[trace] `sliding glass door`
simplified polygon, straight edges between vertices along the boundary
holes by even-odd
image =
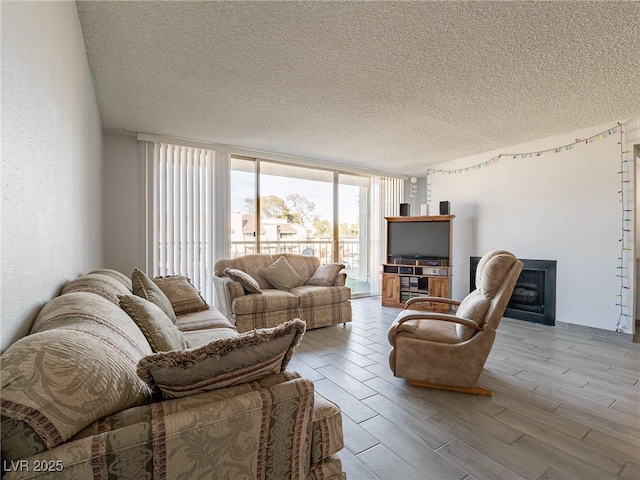
[[[145,161],[147,165],[147,221],[148,255],[146,269],[154,275],[187,274],[210,302],[213,297],[212,274],[216,259],[241,256],[254,253],[295,253],[318,257],[323,264],[337,262],[344,264],[351,295],[378,295],[380,291],[380,266],[384,259],[384,217],[397,215],[397,207],[404,198],[402,179],[344,172],[339,170],[246,157],[197,147],[148,141],[145,150]]]
[[[319,257],[321,264],[336,262],[344,264],[353,296],[369,294],[368,244],[369,192],[369,177],[310,167],[286,164],[258,159],[231,157],[232,222],[231,243],[231,253],[234,257],[256,252],[265,253],[294,253]]]
[[[232,157],[230,178],[231,184],[231,198],[230,202],[231,208],[231,254],[233,258],[257,252],[256,218],[250,207],[251,202],[256,200],[256,160],[237,157]]]
[[[361,176],[342,173],[338,173],[338,227],[339,262],[344,264],[348,275],[347,284],[351,289],[353,295],[366,295],[370,294],[369,255],[369,184],[370,180],[368,176]]]
[[[262,231],[260,239],[260,251],[264,253],[295,253],[318,257],[323,264],[334,262],[333,215],[333,172],[264,161],[259,162],[259,221]]]

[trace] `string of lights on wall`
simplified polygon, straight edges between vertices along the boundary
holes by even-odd
[[[630,290],[630,286],[626,283],[629,281],[629,273],[625,261],[625,252],[631,251],[630,244],[630,237],[632,233],[633,210],[627,207],[625,200],[625,190],[627,186],[631,181],[629,178],[630,151],[624,150],[622,126],[618,122],[619,128],[620,170],[617,172],[620,177],[619,201],[621,206],[622,223],[621,221],[621,233],[619,241],[620,245],[620,255],[618,259],[618,269],[619,271],[617,275],[620,280],[620,291],[616,296],[618,300],[616,304],[619,308],[620,312],[616,328],[617,333],[621,331],[623,319],[633,317],[628,312],[630,307],[624,304],[624,299],[623,295],[626,290]]]
[[[499,154],[489,159],[470,166],[456,169],[429,169],[426,176],[427,198],[427,203],[431,204],[432,185],[428,176],[435,174],[449,175],[456,174],[461,174],[487,167],[505,159],[524,159],[540,157],[545,155],[565,152],[579,145],[587,145],[604,138],[612,136],[617,130],[619,134],[620,158],[620,168],[617,173],[620,177],[619,201],[621,205],[621,218],[620,253],[616,269],[620,284],[620,289],[616,296],[616,305],[620,311],[616,327],[616,332],[621,332],[623,320],[632,317],[630,306],[624,304],[624,293],[632,288],[628,284],[630,280],[626,260],[627,252],[632,251],[629,247],[631,240],[633,216],[633,210],[626,205],[625,190],[631,182],[629,169],[630,159],[630,151],[624,150],[622,125],[618,122],[613,127],[583,139],[577,139],[573,142],[552,148],[530,152],[518,153]]]

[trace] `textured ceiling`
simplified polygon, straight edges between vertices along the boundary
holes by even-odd
[[[586,2],[452,2],[283,2],[79,1],[78,8],[104,128],[174,136],[411,175],[422,175],[431,164],[640,115],[640,2]]]

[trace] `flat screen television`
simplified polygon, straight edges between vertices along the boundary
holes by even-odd
[[[387,256],[396,258],[403,257],[421,259],[430,259],[449,258],[450,236],[450,221],[405,221],[393,222],[388,222],[387,239]]]

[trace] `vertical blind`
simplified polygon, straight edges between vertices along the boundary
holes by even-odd
[[[398,216],[400,203],[404,202],[404,181],[400,179],[388,177],[380,177],[380,188],[381,198],[380,202],[382,213],[381,217]]]
[[[399,204],[404,201],[404,181],[396,178],[372,175],[370,185],[371,198],[370,205],[371,210],[370,215],[370,250],[371,254],[369,271],[378,273],[371,277],[375,279],[370,286],[370,295],[379,295],[381,291],[380,280],[381,282],[381,265],[386,262],[385,254],[386,248],[386,222],[383,217],[393,216],[397,216],[399,212]]]
[[[214,296],[212,279],[215,253],[215,151],[185,146],[147,142],[147,170],[148,174],[147,197],[148,222],[147,227],[147,270],[155,276],[178,275],[187,276],[207,301],[211,302]]]
[[[183,275],[188,277],[206,300],[212,305],[215,297],[213,284],[214,266],[216,259],[229,257],[230,253],[230,179],[231,163],[229,154],[208,149],[198,145],[179,145],[146,140],[145,147],[147,182],[147,272],[154,276]],[[404,181],[396,178],[372,175],[370,185],[370,245],[369,272],[379,272],[371,276],[370,295],[380,294],[381,264],[385,262],[386,234],[385,216],[398,216],[399,205],[404,199]]]

